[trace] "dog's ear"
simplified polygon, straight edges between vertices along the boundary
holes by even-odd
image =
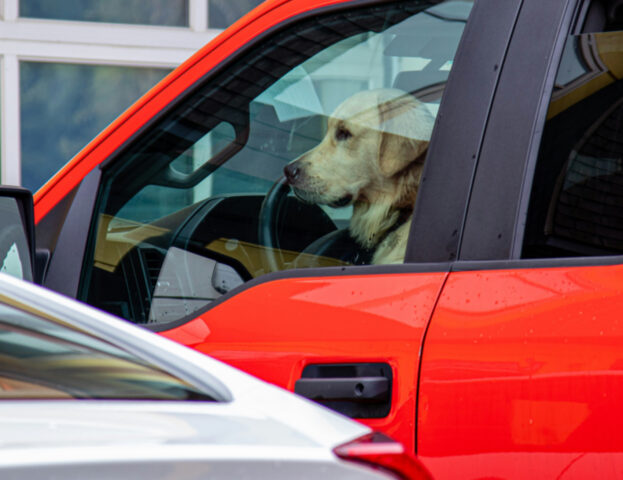
[[[433,127],[434,119],[426,107],[412,96],[406,93],[389,100],[379,102],[379,122],[381,133],[379,145],[379,163],[382,174],[389,178],[399,172],[424,154],[427,148]]]

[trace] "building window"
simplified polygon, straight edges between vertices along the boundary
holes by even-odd
[[[101,22],[185,27],[189,25],[188,17],[188,0],[55,0],[19,0],[19,13],[21,17],[62,20]]]
[[[209,0],[208,9],[208,24],[210,28],[216,28],[221,29],[226,28],[252,9],[261,4],[264,0],[237,0],[234,2],[230,0]]]
[[[31,62],[20,62],[22,185],[34,191],[44,183],[96,135],[145,92],[168,73],[169,69]]]
[[[261,2],[257,0],[216,1],[212,0],[0,0],[0,28],[3,40],[0,44],[0,178],[4,184],[23,185],[36,190],[83,148],[106,126],[163,77],[218,35],[221,31]]]

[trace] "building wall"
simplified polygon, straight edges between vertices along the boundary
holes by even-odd
[[[259,0],[0,0],[0,181],[5,184],[22,185],[35,191],[100,131],[160,79],[246,12],[259,4]]]

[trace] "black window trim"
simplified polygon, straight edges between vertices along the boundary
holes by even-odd
[[[472,193],[469,203],[459,260],[473,262],[485,262],[499,260],[519,259],[520,255],[525,219],[532,181],[532,172],[535,166],[550,95],[567,35],[573,27],[581,0],[566,0],[558,2],[544,2],[537,0],[524,0],[513,38],[509,47],[508,56],[493,103],[476,172]],[[547,41],[535,41],[537,35],[544,35]],[[519,98],[518,91],[526,95]]]
[[[455,262],[451,265],[450,272],[478,271],[507,270],[534,269],[546,269],[570,267],[589,267],[610,266],[623,264],[623,256],[600,256],[598,257],[571,257],[549,258],[515,259],[486,260],[474,261],[461,261]]]
[[[42,282],[44,286],[71,297],[76,298],[84,274],[83,269],[88,240],[91,232],[91,222],[93,217],[97,195],[101,184],[101,170],[95,168],[82,180],[78,187],[66,217],[57,242],[48,264],[46,275]]]
[[[477,0],[474,5],[458,49],[442,100],[430,144],[415,207],[405,262],[437,262],[452,261],[458,258],[468,202],[484,134],[494,97],[523,0],[504,2],[497,0]],[[491,25],[491,11],[495,11],[495,26]],[[489,51],[489,55],[482,54]]]

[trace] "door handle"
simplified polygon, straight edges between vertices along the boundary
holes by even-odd
[[[300,378],[295,382],[294,389],[296,393],[352,418],[383,418],[389,414],[392,404],[392,394],[393,376],[391,367],[388,363],[380,362],[372,363],[350,363],[310,364],[304,367]]]
[[[388,378],[384,377],[364,377],[317,378],[302,378],[296,381],[294,392],[312,400],[346,400],[358,403],[383,402],[389,398],[390,390],[390,382]]]

